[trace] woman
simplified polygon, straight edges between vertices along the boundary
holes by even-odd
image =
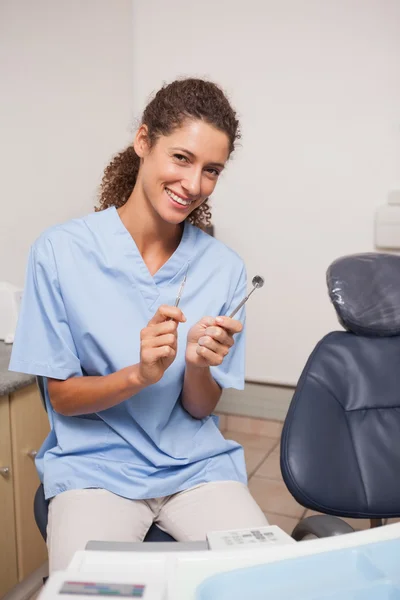
[[[178,540],[204,540],[208,531],[264,525],[268,522],[248,491],[243,450],[239,444],[224,439],[212,414],[224,387],[244,388],[244,360],[243,309],[234,320],[227,316],[246,294],[246,277],[243,262],[233,251],[201,230],[209,223],[210,211],[207,202],[238,138],[238,120],[220,87],[200,79],[185,79],[163,87],[148,105],[132,146],[116,156],[104,172],[98,211],[44,231],[31,248],[24,295],[9,369],[46,377],[46,403],[52,429],[37,456],[37,467],[50,503],[48,533],[50,571],[66,568],[75,551],[84,548],[89,539],[131,541],[142,541],[153,521]],[[182,292],[179,307],[174,305],[180,288]]]

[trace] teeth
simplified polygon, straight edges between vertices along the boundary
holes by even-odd
[[[187,206],[191,204],[191,201],[186,201],[181,198],[175,194],[170,190],[167,188],[165,188],[165,190],[170,197],[176,202],[182,205]]]

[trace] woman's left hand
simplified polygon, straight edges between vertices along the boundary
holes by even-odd
[[[197,367],[207,367],[220,365],[228,354],[234,343],[233,335],[243,330],[243,326],[240,321],[227,317],[204,317],[189,330],[187,338],[186,359],[186,364]]]

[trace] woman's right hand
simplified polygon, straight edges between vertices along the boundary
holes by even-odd
[[[161,305],[153,317],[145,328],[141,330],[140,341],[140,352],[139,377],[143,385],[150,385],[158,382],[162,377],[167,368],[172,364],[175,358],[177,350],[177,332],[178,324],[187,320],[180,309],[176,307],[165,305]]]

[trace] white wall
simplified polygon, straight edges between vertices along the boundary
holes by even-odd
[[[20,286],[23,282],[25,266],[29,246],[42,230],[53,224],[92,211],[95,200],[96,188],[101,179],[103,169],[110,157],[131,139],[133,122],[132,105],[132,0],[0,0],[0,208],[0,281],[9,281]]]
[[[397,0],[269,0],[202,0],[199,4],[182,0],[148,0],[134,3],[133,38],[134,109],[140,112],[150,92],[179,75],[206,75],[222,83],[242,115],[243,131],[242,147],[226,172],[214,196],[214,220],[217,236],[237,250],[245,259],[250,277],[258,272],[266,277],[266,287],[254,294],[248,304],[248,350],[247,375],[249,379],[294,384],[315,344],[329,330],[339,328],[325,288],[325,270],[332,260],[343,254],[373,250],[373,221],[375,208],[386,201],[388,190],[400,185],[400,4]]]

